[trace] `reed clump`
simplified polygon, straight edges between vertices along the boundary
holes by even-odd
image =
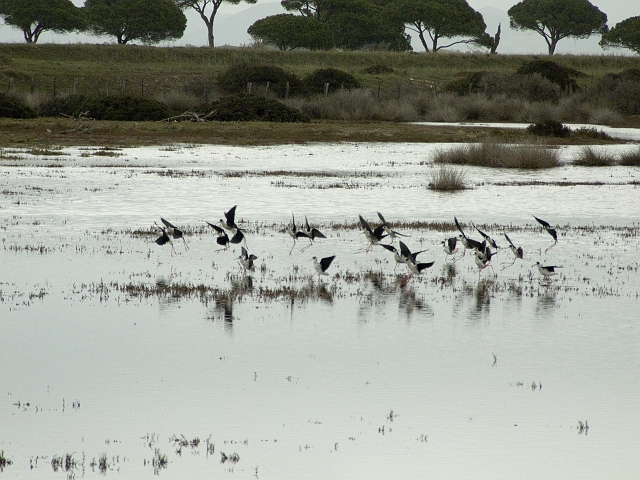
[[[465,165],[498,168],[535,169],[555,168],[561,164],[557,150],[549,149],[541,145],[531,144],[519,145],[501,144],[490,140],[479,144],[464,145],[447,151],[438,151],[435,155],[433,162],[439,164]]]
[[[612,155],[605,151],[597,151],[590,147],[584,147],[581,151],[578,157],[574,160],[573,164],[577,166],[594,167],[606,167],[616,165],[616,158]]]
[[[620,157],[619,164],[623,166],[636,166],[636,167],[640,166],[640,147],[633,152],[623,153]]]
[[[432,172],[428,188],[435,191],[450,192],[458,191],[467,189],[467,175],[464,169],[453,167],[446,165],[440,165]]]

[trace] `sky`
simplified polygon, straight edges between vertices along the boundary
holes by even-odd
[[[214,26],[215,46],[241,46],[251,44],[251,39],[246,32],[247,28],[258,19],[285,12],[280,5],[280,0],[260,0],[252,5],[243,2],[238,5],[223,4],[218,12]],[[515,0],[467,0],[471,7],[483,14],[487,28],[487,32],[494,36],[499,22],[502,26],[501,42],[498,48],[498,53],[531,54],[547,54],[547,47],[543,37],[533,32],[521,32],[510,29],[506,11],[518,1]],[[557,54],[585,54],[600,55],[604,54],[633,55],[631,51],[623,49],[610,49],[605,52],[598,44],[599,36],[595,35],[587,39],[578,39],[568,38],[560,41],[556,50]],[[591,3],[607,14],[609,28],[627,18],[640,15],[640,0],[591,0]],[[185,11],[188,22],[184,36],[176,42],[162,42],[160,46],[182,46],[186,45],[201,46],[206,45],[206,27],[196,12],[192,10]],[[116,39],[109,37],[98,37],[82,34],[57,34],[45,31],[40,38],[40,43],[56,43],[60,44],[77,43],[114,43]],[[22,32],[0,23],[0,42],[24,43]],[[415,37],[411,43],[416,52],[422,52],[423,48]],[[462,45],[455,48],[461,51],[473,51],[474,47]],[[84,4],[83,0],[72,0],[78,6]]]

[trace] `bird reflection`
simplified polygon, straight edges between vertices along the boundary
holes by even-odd
[[[415,289],[411,287],[405,287],[400,289],[398,305],[400,311],[404,311],[409,319],[415,311],[426,313],[430,315],[434,315],[432,308],[427,304],[426,304],[421,296],[417,295]]]
[[[553,312],[556,308],[556,289],[545,289],[544,293],[538,296],[535,311],[537,318],[547,318],[551,312]]]
[[[222,291],[215,297],[211,313],[207,315],[207,319],[213,321],[220,318],[224,321],[225,330],[229,333],[233,333],[233,322],[235,317],[233,313],[234,305],[243,295],[250,293],[253,289],[253,277],[249,275],[231,277],[231,289]]]

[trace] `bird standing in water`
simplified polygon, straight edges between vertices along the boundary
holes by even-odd
[[[253,254],[249,254],[245,247],[241,247],[241,254],[238,258],[242,267],[243,267],[244,271],[254,271],[254,262],[258,257]]]
[[[186,240],[182,231],[176,227],[171,223],[163,218],[161,218],[162,223],[164,224],[167,229],[167,234],[171,235],[175,239],[182,239],[184,244],[185,250],[189,250]]]
[[[558,273],[554,270],[560,268],[564,268],[561,266],[543,266],[540,262],[536,262],[533,266],[537,266],[539,272],[545,279],[545,284],[550,285],[554,279],[550,278]]]
[[[326,276],[329,274],[325,273],[335,258],[335,255],[331,256],[322,258],[319,262],[315,255],[312,259],[314,263],[314,268],[318,277],[322,276]],[[312,279],[315,274],[311,276]]]

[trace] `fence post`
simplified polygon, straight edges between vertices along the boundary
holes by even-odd
[[[106,96],[108,97],[110,92],[109,89],[109,82],[107,79],[106,86]]]
[[[31,78],[30,89],[30,93],[34,93],[35,90],[35,86],[33,78]]]
[[[381,84],[379,81],[378,85],[377,94],[377,98],[379,102],[380,100],[381,88]]]
[[[165,77],[164,81],[163,90],[163,96],[166,97],[167,93],[167,81]]]
[[[78,81],[76,77],[74,80],[73,89],[73,93],[76,94],[77,94],[78,86]]]
[[[125,96],[125,80],[123,79],[120,80],[121,91],[121,95]]]
[[[330,83],[329,85],[329,83],[325,83],[324,86],[324,93],[325,97],[328,96],[329,88]]]
[[[141,97],[144,97],[144,80],[145,79],[141,78]]]
[[[247,93],[249,93],[250,95],[252,88],[252,82],[248,82],[247,85]]]
[[[270,84],[270,83],[268,80],[266,84],[265,95],[267,95],[269,90]]]
[[[7,90],[8,91],[10,91],[12,87],[13,79],[13,77],[9,77],[8,85]]]
[[[286,98],[290,97],[289,96],[290,88],[290,84],[287,80],[286,84],[285,97]]]
[[[56,79],[57,78],[53,77],[53,98],[56,98]]]

